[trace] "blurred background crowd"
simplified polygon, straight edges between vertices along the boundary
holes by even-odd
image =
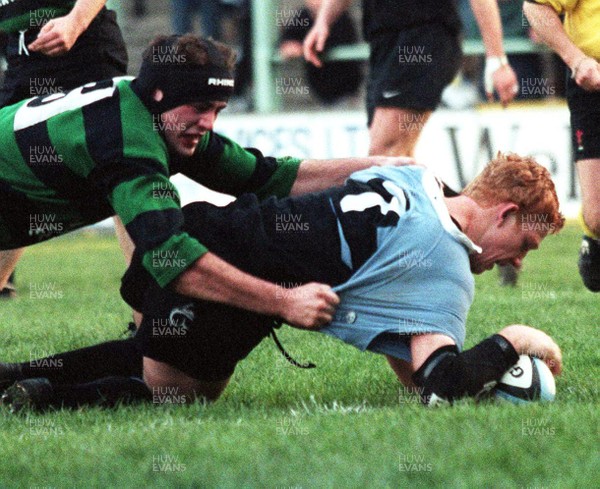
[[[120,2],[109,0],[107,6],[117,11],[119,23],[123,32],[129,53],[129,74],[135,74],[139,66],[142,51],[150,39],[159,34],[194,32],[235,46],[238,53],[236,97],[232,99],[228,112],[245,112],[253,110],[252,71],[252,0],[132,0]],[[310,28],[322,0],[280,0],[273,22],[279,32],[278,46],[274,46],[274,56],[279,56],[278,69],[289,80],[299,80],[306,90],[282,90],[280,108],[285,111],[336,109],[352,109],[361,110],[364,97],[365,60],[330,61],[320,70],[304,62],[302,55],[302,40]],[[546,79],[553,90],[520,90],[517,98],[522,100],[564,97],[564,70],[559,57],[541,48],[536,52],[509,54],[509,60],[519,79]],[[441,104],[452,109],[464,109],[472,107],[484,100],[482,82],[483,54],[465,56],[462,71],[453,84],[446,89]],[[521,0],[499,0],[505,39],[535,39],[523,14]],[[336,46],[361,42],[360,25],[360,2],[354,2],[349,12],[341,17],[333,27],[326,49]],[[465,40],[480,40],[480,35],[467,0],[457,0],[463,22]],[[3,66],[0,61],[0,73]]]

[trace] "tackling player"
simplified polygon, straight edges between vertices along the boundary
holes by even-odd
[[[213,132],[213,124],[233,91],[234,52],[224,45],[190,35],[158,38],[145,52],[139,75],[135,80],[116,78],[88,84],[68,92],[33,98],[0,110],[0,250],[12,250],[0,255],[0,288],[4,285],[24,247],[118,214],[143,258],[143,263],[157,285],[194,298],[218,301],[260,313],[280,316],[292,324],[306,327],[320,325],[331,319],[330,309],[339,300],[327,285],[315,284],[303,285],[303,293],[283,301],[275,300],[276,286],[242,272],[211,253],[199,238],[190,237],[182,228],[183,221],[178,194],[168,177],[180,172],[213,189],[235,195],[250,191],[263,198],[271,195],[282,196],[320,190],[341,183],[353,171],[379,164],[407,164],[407,158],[354,158],[332,161],[266,157],[256,150],[245,150],[232,141]],[[154,257],[168,255],[177,266],[168,266]]]
[[[546,361],[555,375],[561,372],[561,349],[543,332],[526,326],[512,325],[464,352],[466,317],[475,293],[472,273],[481,273],[497,264],[519,265],[529,250],[536,249],[547,234],[558,232],[564,224],[550,172],[530,158],[498,155],[459,197],[444,198],[440,184],[429,171],[417,166],[374,168],[354,173],[343,186],[306,196],[260,201],[254,196],[244,196],[223,209],[201,202],[184,207],[186,230],[191,236],[206,236],[209,247],[230,263],[251,274],[284,286],[316,280],[333,285],[341,300],[332,321],[319,331],[362,349],[385,355],[398,377],[406,386],[418,386],[426,405],[486,393],[518,359],[518,354],[534,352]],[[142,263],[144,255],[138,251],[123,281],[122,294],[129,304],[145,313],[137,338],[140,344],[146,385],[151,389],[176,388],[180,395],[216,400],[228,384],[236,366],[273,328],[273,317],[206,301],[195,301],[158,286]],[[68,386],[40,378],[21,380],[7,391],[5,399],[15,410],[28,403],[36,407],[69,406],[153,397],[141,382],[125,378],[106,378],[86,385]],[[4,378],[22,376],[39,375],[39,369],[3,364]],[[532,230],[520,225],[523,216],[544,216],[548,228]],[[299,222],[303,225],[293,230],[281,229],[280,223]]]

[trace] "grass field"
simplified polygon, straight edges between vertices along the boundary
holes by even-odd
[[[564,374],[557,379],[557,400],[550,405],[532,404],[525,406],[464,402],[451,408],[424,409],[413,396],[405,395],[382,357],[360,351],[319,334],[283,328],[279,338],[297,359],[314,361],[319,367],[307,372],[287,365],[270,340],[265,340],[239,367],[225,395],[214,405],[128,407],[115,410],[90,409],[15,416],[1,408],[0,455],[0,488],[109,488],[213,488],[410,488],[414,487],[517,488],[594,488],[600,486],[598,379],[600,375],[598,328],[600,324],[600,296],[584,291],[575,268],[580,233],[572,224],[558,237],[550,237],[527,260],[518,288],[498,288],[496,272],[478,277],[476,299],[468,320],[467,348],[510,323],[526,323],[546,330],[563,348]],[[74,238],[61,238],[29,249],[19,268],[19,300],[0,303],[1,360],[20,361],[121,336],[130,316],[117,293],[123,262],[113,237],[81,234]]]

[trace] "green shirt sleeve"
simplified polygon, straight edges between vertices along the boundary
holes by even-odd
[[[116,186],[109,197],[110,204],[121,219],[137,248],[143,253],[142,260],[144,267],[161,287],[165,287],[208,251],[206,247],[183,231],[183,216],[177,191],[166,175],[156,173],[139,176],[123,181]]]
[[[214,190],[236,196],[246,193],[254,193],[262,199],[271,196],[283,197],[288,196],[296,179],[301,160],[296,158],[288,157],[276,158],[264,156],[259,150],[251,148],[244,148],[228,138],[215,133],[208,133],[201,141],[193,157],[189,158],[174,157],[172,168],[174,172],[180,172],[197,182]]]

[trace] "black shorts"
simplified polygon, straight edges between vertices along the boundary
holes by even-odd
[[[18,54],[18,34],[10,36],[7,48],[8,69],[5,73],[3,86],[0,90],[0,107],[13,104],[27,98],[73,89],[86,83],[126,75],[128,59],[125,43],[116,20],[115,12],[103,8],[69,51],[61,56],[51,57],[38,53],[30,52],[29,56]],[[29,29],[25,35],[25,41],[28,45],[37,37],[38,29]]]
[[[99,222],[111,216],[114,212],[107,203],[101,200],[94,200],[87,196],[83,199],[71,200],[67,206],[60,202],[46,202],[30,199],[23,192],[16,190],[0,179],[0,250],[4,250],[25,247],[62,235],[79,228]]]
[[[274,319],[247,311],[207,301],[195,301],[175,293],[163,290],[159,293],[151,294],[144,310],[144,318],[136,337],[140,343],[141,349],[144,356],[175,367],[192,377],[201,381],[212,382],[225,380],[232,375],[238,362],[247,356],[271,330],[274,324]]]
[[[367,97],[368,124],[370,127],[376,107],[390,107],[408,109],[419,111],[433,111],[439,104],[443,90],[455,77],[461,65],[462,52],[458,34],[442,24],[429,24],[391,33],[383,33],[373,38],[370,43],[370,70]]]
[[[571,124],[571,134],[575,161],[600,158],[600,92],[590,92],[586,91],[577,85],[574,80],[568,77],[567,84],[567,99],[570,112]]]

